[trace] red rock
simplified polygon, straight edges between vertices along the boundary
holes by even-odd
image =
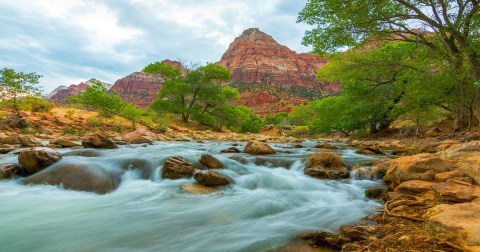
[[[299,54],[285,46],[278,44],[272,37],[256,28],[250,28],[245,31],[231,43],[229,47],[217,64],[224,66],[232,71],[232,79],[227,83],[239,89],[241,96],[238,103],[252,108],[256,113],[265,114],[291,110],[294,105],[305,104],[311,100],[321,98],[339,92],[339,83],[318,82],[315,77],[316,71],[327,63],[327,59],[314,54],[303,53]]]
[[[68,99],[68,97],[77,95],[84,91],[85,91],[88,86],[93,84],[94,81],[99,81],[95,79],[90,79],[89,81],[78,83],[80,84],[72,84],[69,86],[60,86],[58,87],[54,90],[47,96],[47,100],[52,101],[58,103],[70,103]],[[107,87],[107,89],[111,87],[113,85],[108,83],[102,82],[103,85]]]
[[[160,76],[156,75],[152,75],[146,74],[142,72],[135,72],[123,78],[116,81],[114,85],[111,89],[113,91],[117,91],[120,97],[122,97],[125,101],[133,103],[138,106],[147,106],[155,101],[155,98],[159,91],[163,87],[164,79]],[[185,69],[180,62],[176,61],[166,60],[161,61],[171,65],[184,71]]]

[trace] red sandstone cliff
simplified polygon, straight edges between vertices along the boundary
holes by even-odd
[[[72,84],[69,86],[60,86],[55,89],[47,96],[47,100],[57,103],[70,103],[68,99],[68,97],[77,95],[84,91],[88,86],[93,84],[94,81],[98,81],[99,80],[93,79],[87,80],[89,81],[78,83],[80,84]],[[100,81],[104,86],[108,89],[112,87],[112,84]]]
[[[316,71],[327,63],[327,59],[311,54],[303,53],[299,54],[285,46],[278,44],[272,37],[256,28],[251,28],[246,30],[232,42],[217,64],[227,67],[232,73],[232,77],[228,84],[238,89],[242,95],[238,103],[251,107],[259,114],[267,114],[285,111],[290,111],[293,105],[305,104],[312,100],[321,98],[339,92],[339,87],[338,83],[317,82],[315,78]]]
[[[142,72],[135,72],[127,76],[116,81],[114,85],[111,89],[113,91],[117,91],[120,97],[121,97],[128,102],[132,102],[136,105],[145,107],[154,102],[156,96],[163,85],[164,80],[161,76],[155,75],[149,75]],[[161,62],[169,64],[184,71],[185,69],[181,63],[177,61],[168,60],[168,59]]]

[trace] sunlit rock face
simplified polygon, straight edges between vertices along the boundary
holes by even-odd
[[[304,53],[299,54],[285,46],[279,44],[269,35],[256,28],[251,28],[246,30],[232,42],[217,64],[227,67],[232,73],[232,77],[228,84],[238,89],[241,93],[241,97],[238,103],[251,107],[256,113],[267,114],[291,110],[294,105],[304,104],[314,99],[318,99],[339,92],[339,83],[318,82],[315,78],[316,71],[327,63],[327,59],[322,58],[317,55]]]

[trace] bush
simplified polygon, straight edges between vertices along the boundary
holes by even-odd
[[[65,117],[71,119],[72,119],[73,115],[75,112],[75,110],[71,109],[70,109],[66,111],[66,113]]]
[[[298,137],[304,137],[311,136],[312,134],[312,133],[307,126],[296,126],[292,131],[288,133],[289,136]]]
[[[87,125],[91,127],[99,127],[103,125],[103,118],[99,117],[91,117],[87,119]]]
[[[79,129],[81,130],[72,127],[68,127],[68,128],[63,129],[62,135],[70,135],[83,136],[86,132],[86,130],[84,129]]]
[[[25,97],[25,98],[18,100],[19,104],[18,105],[20,110],[25,110],[33,112],[47,112],[51,110],[54,106],[55,105],[51,102],[35,97],[31,96],[30,96]]]
[[[20,132],[25,135],[28,134],[40,134],[42,131],[42,127],[38,125],[34,125],[30,124],[28,126],[20,129]]]

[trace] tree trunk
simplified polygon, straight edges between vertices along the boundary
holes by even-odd
[[[469,55],[470,63],[471,63],[474,80],[474,82],[480,81],[480,62],[476,54],[474,53],[470,53]],[[476,87],[476,99],[475,97],[476,103],[476,115],[480,125],[480,87]]]

